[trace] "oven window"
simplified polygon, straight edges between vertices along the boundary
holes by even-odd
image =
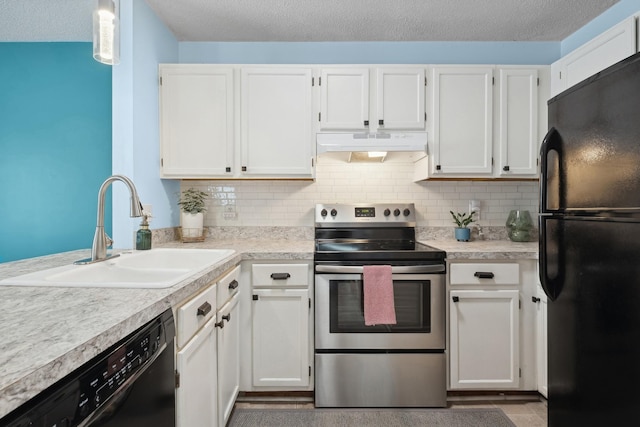
[[[330,333],[427,333],[431,332],[430,297],[431,284],[429,280],[393,280],[394,294],[394,300],[397,325],[385,325],[365,326],[364,315],[363,280],[330,280]]]

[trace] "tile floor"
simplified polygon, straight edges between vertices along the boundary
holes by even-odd
[[[547,427],[547,404],[546,400],[538,401],[516,401],[497,400],[493,401],[460,401],[450,402],[449,408],[500,408],[511,420],[518,427]],[[236,408],[271,409],[314,409],[313,403],[306,402],[286,403],[258,403],[236,402]]]

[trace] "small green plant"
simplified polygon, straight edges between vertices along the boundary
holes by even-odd
[[[183,212],[194,214],[206,211],[205,210],[205,199],[207,198],[208,194],[202,191],[192,188],[190,188],[181,192],[178,204],[181,208]]]
[[[473,211],[469,213],[455,213],[452,211],[450,211],[454,221],[458,227],[459,228],[467,228],[467,226],[471,223],[475,221],[474,217],[475,211]]]

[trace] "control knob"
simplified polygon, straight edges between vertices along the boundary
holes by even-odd
[[[389,216],[391,212],[390,209],[386,208],[388,209],[383,210],[385,211],[383,212],[385,217],[388,217]]]
[[[408,216],[410,215],[410,211],[407,207],[403,212],[404,216]]]
[[[337,211],[336,209],[332,209],[330,213],[332,217],[335,217],[337,215]]]
[[[396,208],[393,213],[394,215],[394,216],[398,217],[400,214],[400,210]]]
[[[320,213],[323,218],[327,216],[327,210],[323,208]]]

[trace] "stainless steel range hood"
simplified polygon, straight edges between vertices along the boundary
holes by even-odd
[[[395,132],[358,133],[317,133],[317,154],[329,152],[419,152],[426,153],[427,143],[427,132]]]

